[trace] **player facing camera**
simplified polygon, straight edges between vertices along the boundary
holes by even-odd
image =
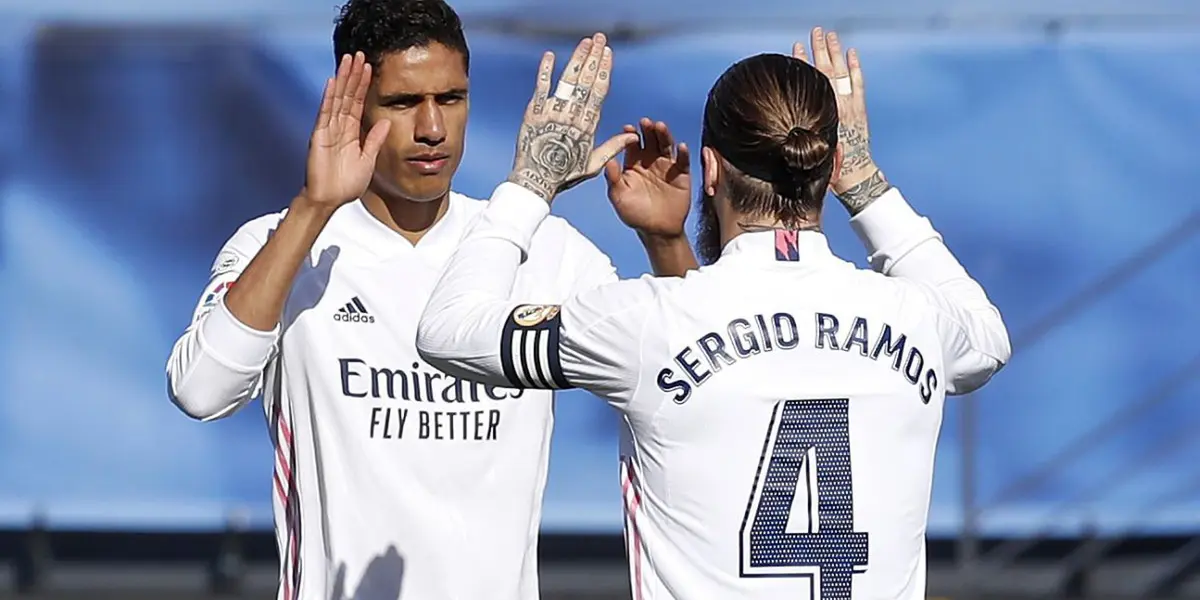
[[[343,6],[332,36],[336,58],[362,53],[364,62],[372,67],[366,93],[362,115],[362,128],[365,133],[387,127],[375,165],[375,173],[364,200],[373,195],[389,203],[427,203],[443,199],[450,192],[451,182],[462,158],[469,103],[468,99],[470,54],[459,16],[442,0],[351,0]]]

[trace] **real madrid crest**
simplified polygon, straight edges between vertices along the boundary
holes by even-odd
[[[518,326],[525,327],[533,327],[555,317],[559,312],[561,308],[557,305],[525,305],[517,308],[513,313],[513,320]]]

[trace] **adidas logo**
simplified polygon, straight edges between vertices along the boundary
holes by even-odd
[[[339,322],[356,323],[375,323],[375,318],[369,314],[366,308],[357,296],[338,309],[334,316],[334,320]]]

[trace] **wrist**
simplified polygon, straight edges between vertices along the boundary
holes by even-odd
[[[287,216],[303,221],[321,225],[322,226],[329,220],[339,207],[335,206],[331,206],[327,203],[315,202],[303,194],[300,194],[293,199],[289,207]]]
[[[883,173],[877,168],[873,168],[870,172],[852,177],[849,182],[853,185],[843,186],[839,185],[834,191],[835,195],[851,216],[856,215],[882,196],[892,188]]]
[[[506,181],[520,186],[536,195],[548,204],[551,204],[555,195],[555,189],[542,175],[531,169],[523,168],[512,170],[506,180]]]
[[[668,247],[682,244],[690,246],[686,234],[682,232],[676,233],[668,233],[648,232],[641,230],[636,230],[637,235],[644,246],[651,247]]]
[[[849,173],[843,173],[831,187],[834,194],[839,197],[863,183],[881,171],[874,163],[870,163]]]

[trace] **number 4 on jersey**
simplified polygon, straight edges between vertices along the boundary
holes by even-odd
[[[775,408],[741,532],[741,576],[746,577],[809,577],[818,588],[812,597],[824,600],[850,600],[852,574],[863,571],[868,561],[868,533],[854,531],[849,424],[849,402],[846,398],[816,400],[792,400],[781,402]]]

